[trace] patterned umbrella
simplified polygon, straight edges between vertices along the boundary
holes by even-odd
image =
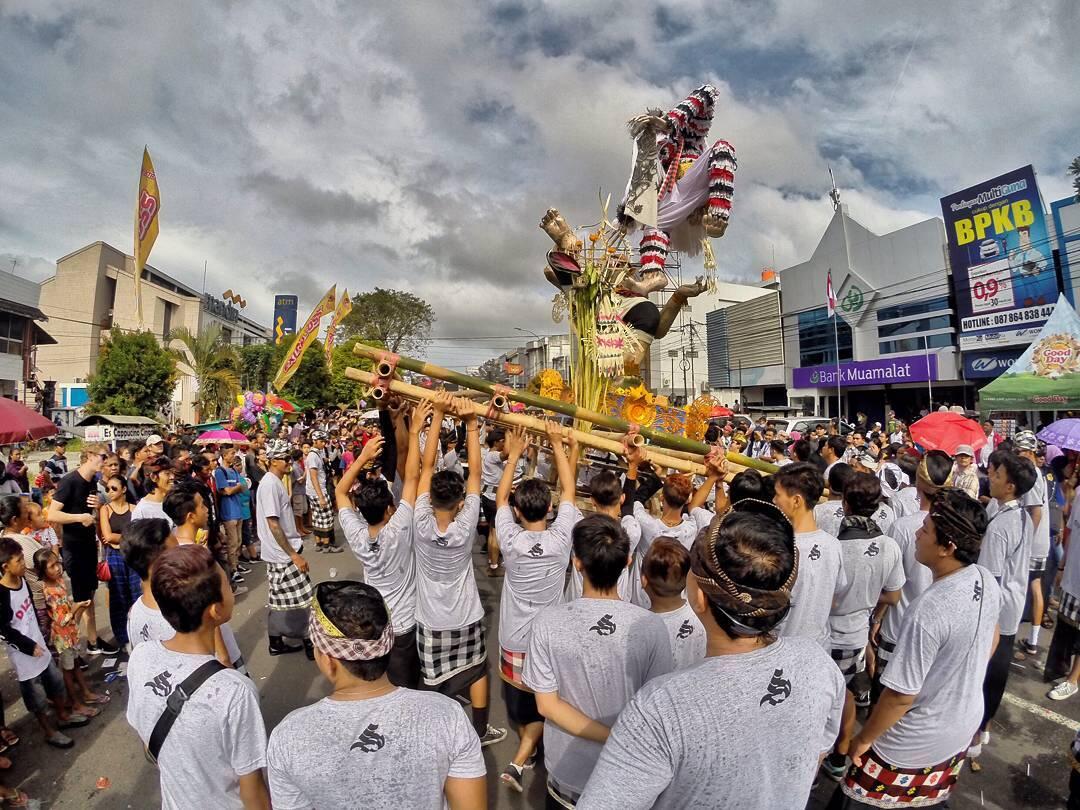
[[[1068,418],[1056,421],[1039,432],[1036,437],[1050,445],[1055,445],[1062,449],[1080,450],[1080,418]]]

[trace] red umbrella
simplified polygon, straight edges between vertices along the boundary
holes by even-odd
[[[734,415],[734,413],[731,409],[721,406],[714,406],[710,412],[708,418],[719,418],[730,417]]]
[[[939,449],[953,456],[957,447],[961,445],[970,445],[975,452],[987,443],[987,438],[981,426],[975,421],[953,412],[934,412],[911,424],[909,430],[912,440],[926,450]]]
[[[57,434],[59,430],[50,420],[12,399],[0,397],[0,444],[11,444],[29,440],[34,440]]]

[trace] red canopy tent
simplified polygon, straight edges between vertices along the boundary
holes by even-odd
[[[0,444],[12,444],[30,440],[34,440],[57,434],[59,430],[50,420],[14,400],[6,398],[0,398]]]

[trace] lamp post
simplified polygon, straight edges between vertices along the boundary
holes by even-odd
[[[519,327],[514,327],[514,330],[532,335],[540,345],[542,356],[542,370],[547,367],[547,345],[546,340],[542,339],[538,334],[530,330]]]

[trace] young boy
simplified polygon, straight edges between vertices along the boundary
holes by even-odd
[[[366,443],[362,451],[345,472],[334,489],[339,521],[349,547],[363,565],[364,581],[378,590],[390,610],[395,638],[388,667],[388,677],[395,686],[419,688],[420,663],[416,647],[416,577],[413,544],[414,507],[420,471],[419,436],[431,407],[426,401],[414,409],[409,429],[409,443],[402,496],[396,507],[385,480],[362,484],[356,495],[356,509],[349,493],[362,471],[381,457],[385,441],[379,433]]]
[[[483,747],[504,740],[507,730],[489,725],[489,683],[483,621],[484,613],[474,577],[471,555],[472,540],[480,509],[481,470],[479,428],[469,401],[452,402],[445,390],[436,394],[414,510],[417,603],[416,610],[418,648],[425,685],[452,696],[468,690],[474,726]],[[434,472],[440,423],[451,407],[465,420],[467,437],[468,484],[451,471]]]
[[[89,718],[81,715],[69,713],[66,707],[67,695],[62,675],[54,661],[41,632],[25,578],[26,566],[21,546],[12,538],[3,536],[0,540],[0,583],[6,591],[0,598],[0,634],[9,645],[8,654],[19,684],[24,704],[28,712],[35,716],[45,736],[46,743],[56,748],[67,749],[73,747],[74,741],[59,730],[83,726],[89,722]],[[56,714],[58,723],[54,724],[47,711],[47,704],[38,692],[43,689]]]
[[[502,781],[518,792],[523,792],[523,771],[534,753],[543,733],[543,716],[538,712],[535,697],[522,681],[522,671],[528,648],[531,624],[540,610],[560,603],[571,548],[571,531],[577,519],[574,478],[563,444],[563,435],[556,423],[548,422],[547,433],[558,475],[560,498],[557,516],[549,528],[546,519],[551,505],[551,495],[547,482],[534,478],[523,480],[514,491],[511,508],[511,492],[515,468],[530,443],[523,429],[514,429],[506,439],[507,459],[496,494],[495,530],[506,568],[502,592],[499,623],[500,671],[503,681],[503,694],[509,718],[517,727],[520,740],[517,752],[501,776]]]
[[[488,576],[497,576],[501,573],[499,569],[499,553],[495,520],[496,505],[495,493],[507,463],[506,434],[500,427],[489,428],[485,436],[486,449],[482,453],[481,472],[481,506],[487,527],[485,546],[488,556]]]
[[[795,533],[795,542],[799,557],[799,573],[791,597],[792,609],[775,629],[779,636],[799,636],[815,640],[826,650],[830,650],[829,618],[833,603],[848,586],[840,543],[835,536],[819,529],[814,518],[814,509],[821,497],[825,483],[817,467],[808,463],[794,463],[774,474],[775,497],[773,501],[791,522]]]
[[[620,598],[647,607],[648,601],[642,602],[640,581],[641,557],[638,548],[641,538],[641,526],[633,515],[634,493],[637,481],[628,472],[625,485],[621,483],[618,476],[610,470],[602,470],[593,475],[589,481],[590,498],[595,512],[608,515],[619,522],[628,538],[630,546],[631,564],[619,575],[618,590]],[[581,597],[583,588],[583,576],[577,568],[571,567],[566,583],[564,602]],[[637,461],[634,457],[630,462],[631,472],[635,472]],[[585,516],[577,510],[575,519],[580,520]]]
[[[548,791],[553,801],[562,806],[573,807],[582,793],[616,717],[637,690],[651,678],[672,671],[673,660],[665,623],[657,616],[619,599],[617,584],[620,573],[629,563],[629,543],[618,522],[609,516],[592,514],[573,527],[574,566],[584,573],[583,598],[542,610],[533,621],[523,673],[524,684],[535,691],[538,711],[546,720],[544,732],[545,765],[548,771]]]
[[[141,579],[142,595],[132,606],[128,614],[127,629],[131,648],[135,649],[139,644],[153,639],[166,640],[174,636],[175,632],[162,615],[152,592],[150,584],[150,570],[157,559],[166,549],[177,547],[177,541],[165,519],[155,518],[131,522],[123,531],[121,549],[127,564]]]
[[[270,786],[274,807],[280,810],[307,810],[311,808],[378,807],[441,808],[468,810],[486,807],[485,765],[477,737],[458,702],[438,693],[396,687],[387,676],[395,635],[386,604],[373,586],[356,582],[330,581],[317,586],[310,625],[319,672],[332,684],[333,695],[291,713],[272,731],[267,752]]]
[[[650,599],[650,610],[664,620],[672,650],[674,670],[684,669],[703,660],[706,652],[706,640],[703,626],[683,595],[690,566],[690,553],[676,540],[666,537],[659,537],[653,542],[644,557],[641,568],[641,586]]]
[[[187,696],[157,755],[162,808],[219,807],[270,808],[270,800],[264,777],[266,737],[256,688],[248,678],[227,668],[212,674],[206,682]],[[151,569],[151,590],[163,616],[177,633],[165,642],[150,640],[139,644],[131,653],[127,673],[130,689],[126,717],[147,746],[172,694],[197,669],[214,659],[215,629],[231,617],[234,599],[226,574],[205,546],[189,545],[166,550],[158,558]]]
[[[316,430],[311,433],[312,445],[304,460],[307,495],[312,524],[316,540],[315,546],[316,552],[331,553],[341,553],[344,549],[334,544],[334,513],[329,499],[326,472],[326,448],[328,436],[323,430]]]
[[[817,528],[835,537],[839,535],[839,528],[844,516],[843,499],[843,493],[847,483],[856,471],[849,465],[843,462],[838,462],[832,465],[826,476],[829,491],[828,500],[813,505],[813,514]]]

